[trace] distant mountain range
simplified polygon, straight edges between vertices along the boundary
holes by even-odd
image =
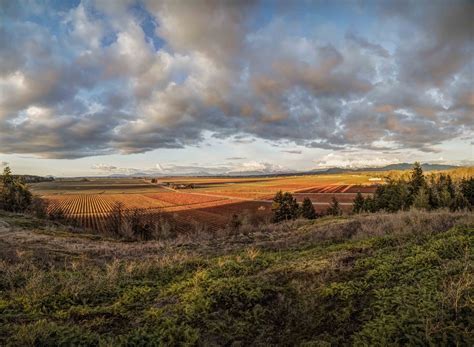
[[[382,171],[405,170],[409,170],[413,168],[413,164],[407,163],[399,163],[397,164],[392,164],[381,167],[375,167],[353,168],[341,168],[337,167],[318,170],[318,169],[313,170],[310,172],[317,173],[326,173],[328,174],[333,173],[356,172],[377,172]],[[458,166],[439,164],[434,164],[425,163],[421,164],[423,171],[433,171],[448,170],[458,168]]]
[[[239,172],[229,172],[222,174],[215,174],[203,171],[184,174],[168,174],[149,172],[138,172],[131,174],[113,174],[106,177],[113,178],[138,177],[183,176],[187,176],[191,177],[195,176],[204,177],[260,177],[264,176],[268,177],[279,176],[285,176],[325,174],[336,174],[352,172],[380,172],[398,170],[410,170],[413,166],[413,164],[407,163],[400,163],[396,164],[392,164],[381,167],[344,168],[336,167],[317,169],[301,172],[290,172],[286,171],[270,172],[257,171]],[[459,166],[439,164],[434,164],[424,163],[420,165],[424,171],[438,171],[459,168]]]

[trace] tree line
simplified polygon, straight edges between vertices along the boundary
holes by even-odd
[[[354,199],[352,213],[374,213],[380,211],[395,212],[412,208],[430,210],[446,208],[452,211],[467,210],[472,210],[474,203],[474,178],[465,176],[455,181],[449,174],[442,173],[425,176],[419,163],[415,163],[412,171],[396,178],[388,177],[386,184],[378,186],[374,194],[365,197],[359,192]],[[314,219],[319,216],[316,212],[310,199],[306,197],[301,205],[296,200],[291,193],[279,191],[274,197],[272,207],[273,215],[272,222],[279,222],[299,218]],[[342,215],[342,210],[337,200],[334,196],[325,215]]]
[[[408,178],[388,179],[387,183],[378,187],[373,196],[364,197],[361,193],[356,194],[353,204],[353,213],[385,211],[388,212],[395,212],[412,208],[428,210],[433,210],[442,208],[446,208],[452,211],[457,211],[466,209],[471,210],[474,205],[474,177],[463,178],[455,182],[449,174],[432,174],[426,177],[419,163],[415,163],[413,168]]]

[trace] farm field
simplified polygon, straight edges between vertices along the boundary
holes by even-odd
[[[118,194],[156,192],[160,191],[165,192],[166,190],[155,184],[151,184],[149,180],[134,178],[120,178],[116,179],[102,178],[92,178],[90,179],[65,179],[48,182],[35,183],[30,185],[32,191],[37,194],[41,195],[56,194],[110,194],[114,193]]]
[[[299,203],[306,197],[311,199],[317,212],[321,213],[326,210],[333,197],[339,201],[343,210],[350,211],[352,207],[352,202],[357,192],[367,195],[373,193],[376,188],[365,175],[317,175],[313,176],[303,176],[260,178],[206,178],[200,177],[160,178],[157,183],[151,183],[151,179],[104,179],[98,178],[83,180],[64,180],[31,184],[32,191],[41,196],[48,202],[48,210],[53,213],[59,213],[82,227],[99,232],[106,232],[107,219],[118,202],[124,210],[138,209],[157,218],[172,218],[177,230],[181,230],[198,225],[211,230],[215,230],[226,227],[234,214],[243,215],[255,222],[266,220],[270,217],[272,197],[280,190],[293,193]],[[191,185],[195,188],[181,189],[173,189],[169,187],[170,181],[174,184]]]

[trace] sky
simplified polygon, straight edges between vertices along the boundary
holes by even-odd
[[[142,173],[163,174],[233,174],[302,171],[335,166],[347,167],[380,166],[392,163],[416,161],[474,166],[474,2],[453,0],[379,1],[294,1],[140,0],[108,0],[56,1],[0,0],[0,167],[9,165],[15,173],[62,176],[81,176]]]

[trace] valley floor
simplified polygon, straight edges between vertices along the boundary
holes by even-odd
[[[265,226],[243,232],[182,235],[175,239],[145,242],[124,242],[92,235],[74,233],[64,227],[20,215],[0,214],[0,345],[345,345],[473,345],[474,315],[474,217],[472,213],[429,212],[411,212],[332,218]]]

